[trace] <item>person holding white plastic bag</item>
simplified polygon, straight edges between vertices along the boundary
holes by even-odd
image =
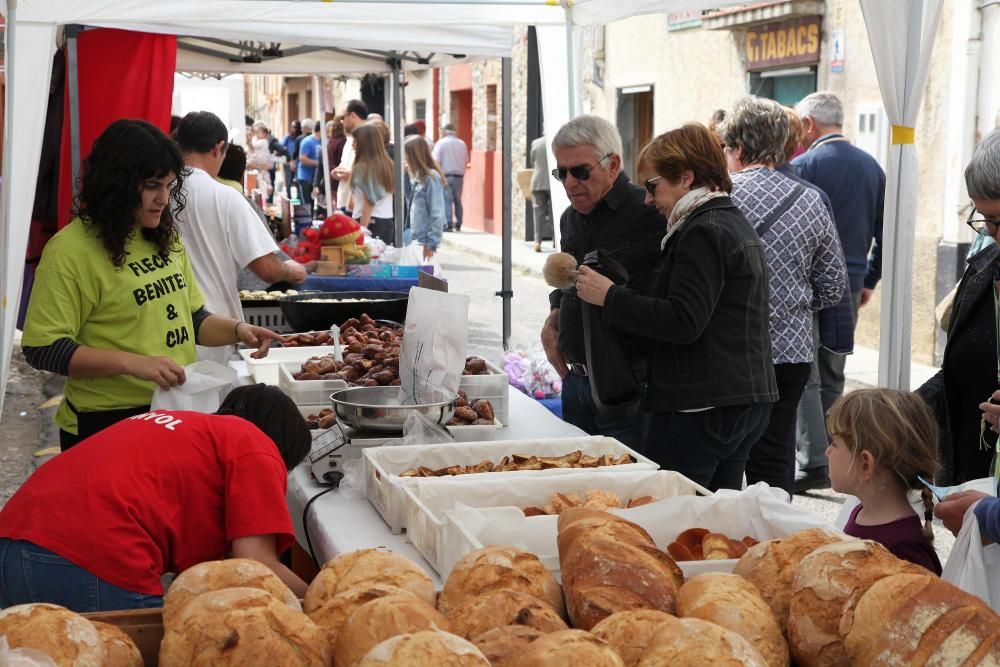
[[[423,260],[430,260],[434,255],[442,240],[445,223],[444,196],[445,180],[443,170],[433,158],[427,144],[419,134],[408,137],[404,145],[404,151],[407,170],[411,181],[411,189],[408,205],[409,218],[413,240],[423,246]]]
[[[155,385],[165,389],[185,383],[184,366],[196,361],[195,343],[215,347],[241,342],[260,349],[254,356],[265,356],[271,340],[282,340],[271,331],[209,312],[174,221],[186,203],[180,193],[188,172],[178,146],[157,127],[141,120],[117,120],[102,133],[82,165],[79,194],[73,209],[74,219],[48,242],[42,255],[29,304],[22,341],[25,358],[32,367],[67,376],[64,399],[55,415],[63,451],[119,420],[148,411]]]

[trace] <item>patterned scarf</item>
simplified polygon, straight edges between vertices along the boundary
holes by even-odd
[[[661,251],[665,246],[667,241],[671,235],[677,231],[695,209],[712,199],[730,196],[726,192],[719,190],[711,190],[706,187],[700,187],[691,190],[680,199],[672,209],[667,222],[667,232],[661,243]]]

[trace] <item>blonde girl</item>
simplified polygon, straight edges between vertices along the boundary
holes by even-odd
[[[423,256],[426,261],[434,255],[441,241],[445,224],[445,206],[444,195],[445,179],[442,169],[433,158],[429,147],[420,135],[412,135],[405,140],[404,147],[405,161],[412,185],[408,202],[409,218],[414,240],[423,246]]]
[[[850,536],[878,541],[898,557],[918,564],[940,576],[941,564],[931,543],[932,497],[919,481],[918,476],[931,480],[937,468],[938,425],[926,404],[917,394],[879,388],[854,391],[844,395],[829,409],[826,425],[832,440],[826,451],[832,488],[838,492],[856,496],[861,503],[852,512],[844,530]],[[908,491],[921,489],[925,511],[923,528],[908,499]]]
[[[387,154],[382,133],[374,123],[365,123],[356,127],[352,133],[355,149],[355,158],[349,182],[354,200],[353,216],[364,227],[368,227],[372,234],[391,246],[394,242],[395,228],[393,216],[393,192],[394,188],[393,165]]]

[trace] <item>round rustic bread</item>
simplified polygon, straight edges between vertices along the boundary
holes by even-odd
[[[849,540],[820,547],[802,559],[795,573],[789,607],[788,638],[795,661],[803,667],[832,667],[846,664],[848,660],[839,632],[840,620],[844,606],[853,592],[863,592],[881,578],[898,573],[927,574],[925,569],[896,557],[880,544],[869,540]]]
[[[501,590],[513,590],[529,594],[548,604],[562,616],[566,615],[561,587],[536,555],[515,547],[490,546],[468,554],[459,560],[448,576],[438,601],[438,609],[448,617],[450,610],[470,598],[489,592]]]
[[[217,667],[252,665],[269,665],[322,667],[328,665],[330,654],[324,632],[303,613],[292,609],[267,592],[250,588],[229,588],[204,593],[193,598],[179,613],[172,626],[166,627],[159,654],[159,666],[164,667],[182,667],[206,665]]]
[[[308,614],[310,618],[326,632],[330,646],[334,646],[344,623],[348,620],[353,612],[361,606],[374,600],[391,595],[409,595],[415,599],[421,600],[411,592],[395,586],[375,584],[354,587],[341,592],[325,601],[322,605]]]
[[[0,611],[0,636],[5,636],[11,649],[22,648],[34,649],[50,657],[59,667],[103,667],[107,658],[107,651],[98,631],[89,620],[61,606],[44,603],[35,603],[13,606]]]
[[[685,582],[677,594],[677,612],[679,617],[692,617],[715,623],[740,635],[752,645],[770,667],[787,667],[790,661],[788,645],[782,633],[774,614],[754,584],[735,574],[715,572],[698,575]]]
[[[671,615],[658,610],[640,609],[639,610],[618,612],[607,617],[592,628],[590,632],[610,645],[622,659],[626,667],[636,667],[646,646],[662,624],[673,619]]]
[[[490,667],[490,662],[472,643],[453,634],[442,631],[429,630],[415,633],[402,634],[385,640],[373,647],[363,659],[358,663],[359,667],[381,667],[388,664],[394,667]]]
[[[206,592],[232,588],[255,588],[269,593],[293,610],[302,611],[301,605],[293,592],[276,575],[272,570],[262,563],[252,559],[235,558],[224,560],[207,561],[193,566],[180,573],[170,585],[164,598],[163,609],[163,622],[165,627],[172,624],[182,608],[195,597]]]
[[[492,667],[510,667],[530,643],[544,635],[545,634],[534,628],[522,625],[509,625],[494,628],[473,639],[473,643],[489,661]]]
[[[432,581],[425,571],[411,560],[388,551],[377,549],[365,549],[339,555],[326,563],[310,584],[304,599],[304,611],[310,613],[339,593],[355,587],[376,584],[397,586],[413,593],[432,606],[436,605],[436,595]]]
[[[785,537],[762,542],[749,549],[740,559],[734,569],[734,573],[747,579],[755,585],[774,612],[783,633],[787,626],[789,602],[795,570],[804,557],[819,547],[836,542],[843,541],[846,537],[819,529],[809,529],[794,533]]]
[[[571,629],[548,634],[530,643],[520,657],[511,664],[515,667],[623,667],[623,662],[616,652],[606,643],[588,632],[581,630]]]
[[[437,610],[412,594],[384,596],[359,606],[342,626],[334,648],[334,661],[337,667],[351,667],[360,661],[374,647],[385,640],[398,635],[429,630],[451,631],[449,623]]]
[[[639,662],[639,667],[704,667],[710,665],[714,667],[766,667],[767,663],[750,643],[738,634],[711,622],[696,618],[672,618],[662,624],[650,641]]]
[[[516,591],[500,590],[468,599],[451,610],[447,617],[454,633],[467,639],[472,639],[494,628],[509,625],[523,625],[535,628],[546,634],[569,628],[554,609],[533,596]]]
[[[896,574],[881,578],[862,593],[856,591],[845,604],[839,629],[848,659],[855,665],[1000,665],[1000,617],[981,600],[928,573],[924,574]]]
[[[130,636],[118,627],[107,623],[92,621],[104,644],[107,654],[105,667],[143,667],[142,655]]]

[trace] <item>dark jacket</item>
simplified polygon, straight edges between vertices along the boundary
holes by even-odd
[[[767,264],[761,240],[729,197],[713,199],[694,210],[662,248],[649,290],[639,294],[636,290],[614,286],[608,293],[604,308],[605,321],[610,325],[644,340],[649,367],[647,397],[652,412],[660,412],[777,401],[778,396],[772,361],[769,319]]]
[[[954,443],[958,430],[952,423],[951,415],[961,413],[950,394],[952,383],[961,380],[961,373],[950,367],[949,361],[954,352],[956,333],[963,331],[978,301],[993,289],[995,271],[1000,267],[1000,247],[994,244],[987,247],[969,259],[967,268],[956,290],[941,369],[917,390],[936,414],[941,431],[938,455],[941,468],[937,477],[938,483],[947,485],[982,476],[980,471],[957,471]],[[983,364],[995,369],[996,359],[982,359]]]

